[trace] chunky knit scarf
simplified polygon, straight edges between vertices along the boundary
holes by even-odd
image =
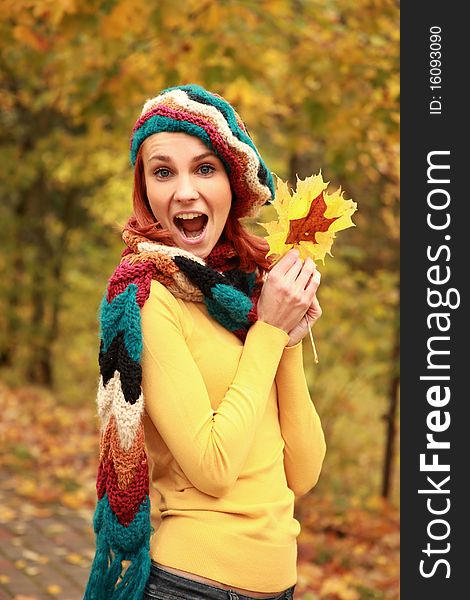
[[[100,308],[100,327],[101,339],[99,357],[100,375],[97,398],[98,412],[101,422],[100,456],[97,483],[98,500],[94,518],[94,528],[96,536],[96,551],[85,594],[84,600],[140,600],[150,571],[150,507],[148,466],[145,448],[143,423],[144,399],[141,387],[142,373],[140,362],[142,347],[140,311],[149,296],[151,283],[155,279],[167,287],[175,297],[191,301],[204,302],[210,315],[242,340],[257,317],[256,306],[263,279],[256,272],[246,273],[238,269],[238,258],[231,244],[223,243],[216,246],[206,261],[176,247],[165,246],[125,232],[123,237],[128,247],[123,253],[122,260],[110,279]]]

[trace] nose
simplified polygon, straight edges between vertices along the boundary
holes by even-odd
[[[174,199],[182,202],[195,200],[199,198],[199,193],[195,184],[189,174],[181,174],[177,179],[174,194]]]

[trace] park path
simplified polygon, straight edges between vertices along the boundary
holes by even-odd
[[[94,535],[92,529],[92,509],[72,509],[60,506],[41,507],[27,502],[16,494],[7,477],[0,475],[0,600],[49,600],[54,597],[63,600],[82,600],[94,550]]]

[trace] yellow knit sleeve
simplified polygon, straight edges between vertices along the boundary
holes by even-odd
[[[190,323],[180,304],[163,285],[153,282],[150,296],[142,310],[142,328],[144,344],[142,359],[143,378],[142,383],[147,413],[189,481],[202,492],[218,498],[225,495],[234,485],[245,462],[257,428],[262,418],[283,350],[289,339],[288,333],[261,321],[255,322],[248,332],[234,378],[215,412],[212,408],[204,381],[185,340]],[[218,354],[214,347],[214,360]]]
[[[284,467],[288,484],[296,496],[302,496],[315,486],[318,480],[326,450],[325,440],[319,416],[311,399],[304,372],[302,344],[300,341],[297,345],[285,348],[279,366],[276,378],[278,397],[279,417],[282,436],[285,442],[284,455]]]

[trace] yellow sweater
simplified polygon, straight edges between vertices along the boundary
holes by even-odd
[[[156,562],[218,581],[227,585],[255,591],[276,593],[296,584],[297,539],[301,524],[293,516],[295,496],[306,494],[317,482],[325,452],[325,442],[319,418],[310,397],[303,370],[302,343],[286,349],[289,337],[284,331],[259,320],[251,326],[244,343],[208,315],[205,304],[177,299],[159,282],[153,281],[149,298],[142,309],[143,353],[143,389],[146,403],[145,430],[152,485],[158,490],[161,521],[151,539],[151,557]]]

